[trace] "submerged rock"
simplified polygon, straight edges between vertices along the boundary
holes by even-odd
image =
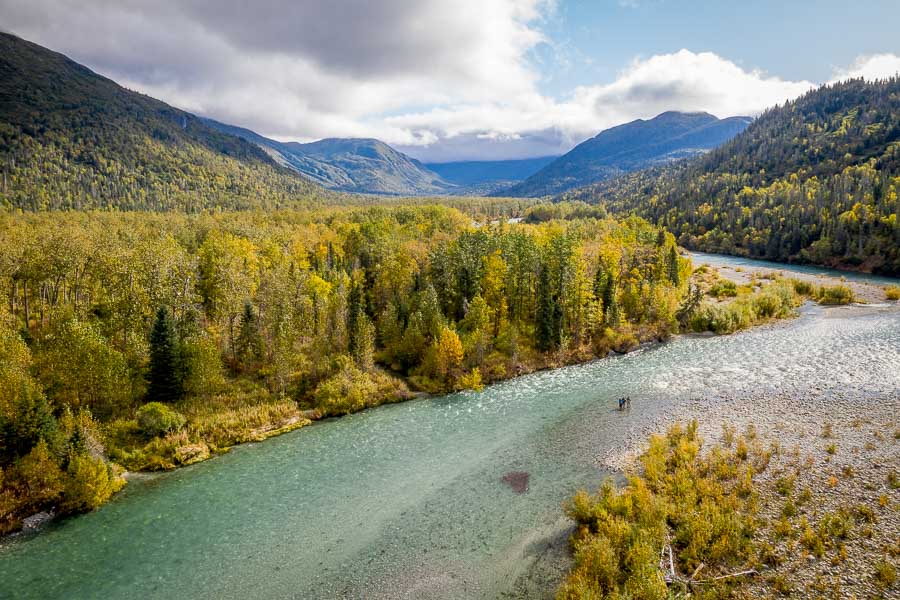
[[[502,481],[510,486],[513,490],[515,492],[519,494],[526,492],[528,490],[529,476],[529,472],[519,471],[514,471],[506,474],[502,477]]]

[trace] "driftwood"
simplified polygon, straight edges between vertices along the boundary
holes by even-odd
[[[751,569],[723,575],[701,579],[697,579],[698,575],[705,566],[705,563],[700,563],[690,577],[681,576],[677,571],[674,560],[673,552],[671,544],[667,538],[667,543],[661,548],[659,566],[662,576],[664,582],[669,586],[677,584],[691,589],[696,585],[704,585],[709,584],[726,579],[747,576],[758,575],[758,571]]]

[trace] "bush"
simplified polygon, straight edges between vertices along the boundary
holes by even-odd
[[[68,475],[63,493],[63,499],[60,507],[63,512],[70,513],[89,511],[99,507],[124,486],[124,480],[114,471],[112,467],[101,459],[97,459],[85,454],[71,456],[67,471]]]
[[[854,296],[852,291],[849,287],[841,285],[835,286],[823,286],[820,291],[819,302],[826,305],[845,305],[854,301]]]
[[[900,286],[894,285],[885,287],[885,298],[888,300],[900,300]]]
[[[368,373],[361,370],[346,356],[346,360],[339,360],[339,370],[334,376],[319,384],[314,393],[315,406],[325,415],[331,416],[345,414],[358,411],[372,405],[375,401],[377,394],[377,386]]]
[[[184,416],[174,410],[163,404],[158,402],[150,402],[141,407],[137,413],[137,420],[140,431],[149,437],[154,437],[161,436],[180,429],[184,426],[186,420]]]
[[[886,560],[882,559],[875,564],[875,579],[878,586],[883,589],[893,586],[897,579],[897,575],[895,567]]]

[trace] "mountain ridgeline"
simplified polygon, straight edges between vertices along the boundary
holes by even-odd
[[[638,120],[605,130],[580,144],[519,184],[502,191],[498,195],[533,197],[547,196],[615,177],[625,173],[704,153],[730,139],[745,129],[752,120],[748,117],[735,117],[720,119],[707,113],[665,112],[650,120]]]
[[[451,193],[456,186],[446,181],[418,161],[378,140],[369,138],[330,138],[309,143],[281,142],[267,138],[247,129],[207,120],[209,125],[225,133],[239,137],[256,145],[278,163],[303,175],[321,186],[343,192],[400,195],[439,195]]]
[[[822,87],[784,105],[767,110],[740,135],[708,154],[692,161],[636,173],[564,194],[560,198],[602,203],[613,212],[637,214],[670,229],[687,248],[773,260],[806,262],[900,276],[900,223],[897,218],[900,189],[900,77],[877,81],[851,80]]]
[[[137,209],[145,210],[270,207],[320,196],[323,190],[277,163],[254,144],[211,128],[203,119],[146,96],[128,90],[57,53],[4,32],[0,34],[0,206],[32,210],[98,208]]]

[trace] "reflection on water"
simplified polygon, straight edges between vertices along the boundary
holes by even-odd
[[[848,386],[873,390],[900,389],[900,313],[894,310],[806,308],[800,320],[725,337],[681,337],[664,345],[585,365],[534,374],[488,388],[480,394],[466,393],[393,405],[322,423],[261,443],[238,447],[227,455],[175,472],[133,481],[119,497],[99,511],[55,524],[45,534],[8,541],[0,551],[0,597],[69,598],[251,598],[420,597],[437,588],[444,597],[494,597],[511,585],[526,555],[533,552],[536,532],[551,531],[560,518],[562,501],[577,487],[594,487],[604,475],[595,465],[604,441],[628,424],[627,416],[614,410],[615,399],[626,394],[636,399],[636,410],[653,411],[675,398],[701,394],[763,393],[770,388],[805,390]],[[528,491],[519,495],[501,479],[512,471],[528,473]]]

